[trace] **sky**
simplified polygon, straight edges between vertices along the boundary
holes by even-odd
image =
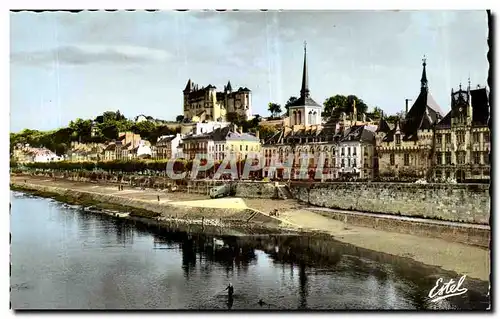
[[[209,11],[110,12],[99,11],[78,13],[56,12],[33,13],[27,12],[10,13],[10,132],[17,132],[25,128],[47,130],[63,127],[76,118],[94,118],[105,111],[121,111],[128,119],[143,114],[170,121],[183,112],[183,91],[189,78],[200,86],[215,85],[219,91],[230,80],[233,88],[248,87],[252,92],[253,113],[268,117],[267,104],[273,102],[284,105],[290,96],[299,96],[301,87],[304,40],[307,44],[309,87],[312,98],[321,104],[329,97],[338,94],[359,96],[370,107],[381,107],[387,115],[404,110],[406,97],[415,100],[419,92],[423,55],[427,57],[427,75],[431,93],[444,112],[448,112],[451,89],[457,89],[460,83],[465,86],[470,76],[472,87],[487,85],[488,64],[488,33],[486,11],[254,11],[224,12]]]

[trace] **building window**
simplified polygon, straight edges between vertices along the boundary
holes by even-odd
[[[342,156],[346,155],[345,154],[345,149],[343,146],[341,153]]]
[[[405,166],[409,166],[410,164],[409,165],[410,159],[409,154],[405,153],[404,156],[404,164]]]
[[[351,154],[351,149],[349,146],[347,149],[348,153],[348,156],[352,155]]]
[[[474,164],[480,164],[480,152],[474,152]]]
[[[446,134],[445,137],[445,142],[446,144],[450,144],[451,142],[451,134]]]
[[[437,179],[441,179],[442,175],[442,174],[441,170],[436,170],[435,172],[435,176]]]
[[[490,163],[489,157],[489,153],[488,152],[484,152],[484,158],[483,156],[484,161],[484,165],[485,164],[489,165]]]
[[[242,145],[240,145],[240,151],[242,151]]]
[[[345,166],[345,161],[342,157],[341,162],[341,167],[344,168]]]
[[[351,165],[351,161],[352,160],[348,159],[348,167],[352,166]]]
[[[465,152],[458,152],[457,155],[457,164],[465,164],[465,154],[466,156]]]
[[[484,132],[486,133],[483,133],[484,141],[484,143],[489,143],[490,141],[490,136],[488,132]]]
[[[353,159],[353,166],[351,167],[355,168],[356,166],[356,159]]]
[[[390,165],[393,166],[395,165],[395,156],[394,154],[390,154]]]
[[[478,132],[474,132],[473,135],[473,142],[475,143],[479,143],[480,139],[480,133]]]
[[[246,151],[248,151],[248,145],[246,145]]]
[[[396,145],[400,145],[401,143],[401,136],[402,135],[398,134],[396,136]]]
[[[449,165],[452,163],[451,160],[451,152],[446,152],[445,157],[445,162],[448,166]]]
[[[465,142],[465,133],[463,132],[457,132],[457,143],[459,143],[460,144]]]
[[[356,148],[357,147],[353,147],[353,156],[356,156],[357,155]]]
[[[436,141],[437,139],[437,144],[440,145],[442,144],[442,134],[437,134]]]

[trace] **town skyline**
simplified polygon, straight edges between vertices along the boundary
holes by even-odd
[[[488,62],[487,57],[487,19],[485,11],[343,12],[195,12],[162,11],[157,13],[137,12],[85,12],[77,14],[55,12],[38,15],[30,13],[11,13],[11,133],[25,128],[45,130],[63,127],[76,118],[93,118],[105,111],[118,109],[130,118],[142,114],[173,121],[182,111],[182,91],[189,78],[203,86],[211,84],[221,90],[228,80],[236,87],[247,87],[252,91],[253,113],[266,116],[269,101],[284,105],[289,96],[299,96],[302,67],[303,42],[307,40],[310,91],[313,98],[321,104],[330,96],[337,94],[353,94],[364,100],[369,107],[380,106],[388,115],[404,110],[406,97],[415,101],[419,91],[423,56],[427,57],[427,73],[430,91],[445,113],[449,110],[450,92],[461,84],[466,87],[470,76],[472,88],[487,85]],[[43,123],[38,119],[41,113],[49,115]],[[362,21],[364,27],[359,29],[353,21]],[[264,23],[268,28],[256,29],[256,25]],[[173,20],[176,28],[168,28]],[[243,14],[247,19],[235,19]],[[32,94],[23,94],[28,89]]]

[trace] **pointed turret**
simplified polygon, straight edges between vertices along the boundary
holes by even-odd
[[[226,86],[226,91],[230,93],[231,91],[232,93],[232,87],[230,82],[229,80]]]
[[[192,88],[192,84],[191,79],[189,79],[185,88],[183,92],[186,93],[187,93],[191,92]]]
[[[426,74],[426,60],[425,55],[422,61],[423,61],[423,68],[421,80],[421,91],[427,91],[428,89],[428,82]]]
[[[309,97],[308,77],[307,62],[307,53],[306,42],[304,42],[304,56],[303,73],[302,82],[301,93],[301,97],[305,98]]]

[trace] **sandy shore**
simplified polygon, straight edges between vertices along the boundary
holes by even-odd
[[[126,188],[122,191],[118,191],[117,186],[101,185],[60,180],[56,181],[41,177],[34,177],[12,176],[11,181],[21,184],[25,179],[31,184],[44,185],[95,192],[105,194],[131,197],[147,201],[157,202],[160,195],[160,202],[170,202],[170,204],[192,207],[251,208],[267,213],[277,208],[280,212],[280,219],[290,227],[304,230],[325,232],[333,236],[336,240],[364,248],[403,257],[407,257],[428,265],[437,266],[456,273],[485,281],[489,280],[490,268],[490,250],[447,241],[439,239],[382,231],[369,228],[353,226],[322,216],[308,209],[294,200],[277,200],[229,198],[210,200],[206,195],[181,193],[168,193],[151,190],[146,190]]]

